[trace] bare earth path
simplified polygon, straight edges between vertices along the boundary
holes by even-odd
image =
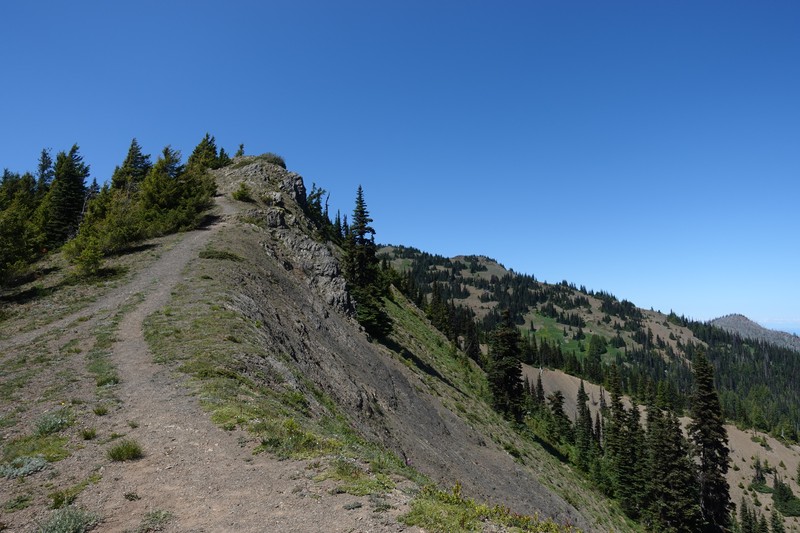
[[[149,511],[166,511],[172,515],[164,531],[225,531],[248,532],[275,531],[396,531],[405,529],[390,517],[400,512],[374,513],[364,498],[329,493],[331,483],[314,481],[315,469],[306,462],[276,460],[265,454],[252,455],[253,444],[244,433],[224,431],[213,424],[202,410],[181,376],[175,376],[168,368],[154,364],[142,332],[144,318],[169,303],[171,289],[182,279],[181,272],[206,244],[213,233],[226,221],[207,229],[191,232],[128,285],[105,297],[80,313],[84,317],[99,310],[118,306],[133,294],[144,293],[144,301],[123,317],[116,334],[112,358],[121,379],[115,394],[121,402],[121,409],[109,414],[108,421],[120,432],[142,444],[146,457],[137,461],[118,463],[108,462],[99,469],[103,479],[82,493],[76,503],[100,514],[104,519],[98,529],[104,531],[135,531]],[[393,497],[401,506],[408,498],[397,492]],[[74,315],[61,320],[66,324],[78,318]]]

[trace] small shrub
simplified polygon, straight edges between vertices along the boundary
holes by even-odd
[[[20,510],[27,508],[30,504],[32,500],[32,496],[28,494],[24,494],[16,497],[6,502],[3,506],[3,510],[8,513],[14,512]]]
[[[244,182],[242,182],[237,190],[232,193],[232,198],[238,201],[249,202],[253,202],[253,198],[250,190]]]
[[[162,531],[166,525],[172,518],[173,516],[171,512],[164,510],[155,510],[146,514],[140,525],[136,530],[136,533],[147,533],[151,532]]]
[[[285,169],[287,168],[284,158],[282,156],[272,153],[266,153],[259,156],[258,155],[258,159],[281,167]]]
[[[128,424],[130,428],[135,429],[139,427],[139,423],[135,421],[128,421]]]
[[[119,376],[115,373],[106,373],[101,375],[96,378],[96,386],[101,387],[119,384],[120,380]]]
[[[97,437],[96,436],[96,432],[95,428],[85,428],[81,430],[81,437],[85,440],[92,440]]]
[[[89,530],[99,522],[99,517],[93,513],[74,507],[64,507],[53,512],[48,520],[39,526],[36,533],[83,533]]]
[[[129,501],[136,501],[141,499],[139,495],[135,492],[127,492],[124,494],[124,498]]]
[[[107,406],[103,405],[98,405],[94,407],[93,411],[95,415],[100,416],[104,416],[108,413],[108,409]]]
[[[142,448],[136,441],[129,439],[124,439],[109,449],[108,454],[109,458],[113,461],[126,461],[139,459],[143,457],[144,455]]]
[[[69,426],[72,422],[72,415],[68,409],[60,409],[43,415],[37,419],[35,433],[38,436],[46,436],[56,433]]]
[[[0,476],[5,477],[9,479],[22,478],[37,472],[47,467],[48,461],[42,457],[36,457],[22,456],[15,459],[9,463],[4,465],[0,465]]]

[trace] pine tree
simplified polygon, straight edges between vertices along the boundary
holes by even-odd
[[[143,154],[140,146],[136,138],[133,138],[126,157],[122,165],[115,168],[111,181],[111,188],[128,192],[135,192],[152,167],[149,154]]]
[[[503,310],[502,320],[491,334],[489,343],[490,347],[487,377],[492,394],[494,408],[515,420],[522,420],[522,374],[520,358],[521,354],[520,344],[521,338],[519,331],[511,320],[509,311]]]
[[[721,531],[729,527],[731,503],[728,483],[726,479],[729,460],[729,450],[727,444],[727,436],[718,395],[714,387],[713,369],[702,350],[699,350],[693,364],[694,378],[694,389],[691,401],[691,415],[693,419],[688,428],[688,432],[699,464],[699,480],[701,492],[701,507],[707,526],[713,531]]]
[[[240,157],[245,155],[244,148],[244,144],[240,144],[235,154],[234,153],[234,157]]]

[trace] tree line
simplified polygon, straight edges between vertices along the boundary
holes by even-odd
[[[98,273],[104,256],[122,251],[148,238],[197,226],[216,191],[215,183],[206,170],[227,165],[232,161],[224,149],[217,149],[214,137],[206,134],[183,165],[179,151],[167,145],[153,163],[149,154],[144,154],[137,140],[133,139],[123,162],[115,168],[110,180],[100,187],[95,178],[89,185],[90,166],[84,162],[77,144],[53,157],[48,149],[42,149],[35,173],[27,172],[20,174],[4,170],[0,187],[0,284],[8,285],[29,275],[31,265],[51,251],[62,249],[70,260],[76,264],[81,274],[90,275]]]

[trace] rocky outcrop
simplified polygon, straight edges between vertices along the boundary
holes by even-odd
[[[271,239],[263,241],[262,245],[267,253],[279,259],[285,269],[299,268],[302,272],[304,281],[334,310],[348,316],[354,316],[354,309],[335,252],[329,244],[318,241],[309,236],[315,231],[305,214],[306,191],[302,177],[279,166],[261,160],[257,157],[243,157],[236,159],[232,165],[216,171],[218,191],[223,194],[231,194],[244,183],[256,198],[254,207],[244,210],[240,218],[271,230]]]

